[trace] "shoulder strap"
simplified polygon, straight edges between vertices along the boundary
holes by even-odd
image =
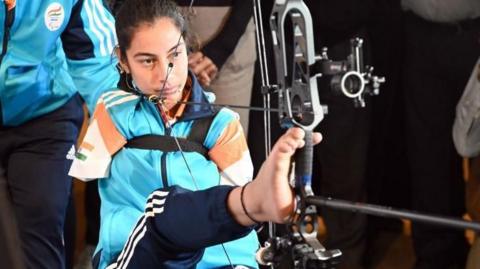
[[[213,120],[217,114],[217,112],[216,112],[211,116],[207,117],[198,119],[194,121],[192,125],[191,130],[187,138],[188,140],[193,141],[194,141],[203,145]]]
[[[129,148],[133,148],[153,150],[160,150],[166,152],[174,152],[179,151],[178,147],[175,140],[172,136],[156,135],[147,135],[143,136],[135,137],[127,141],[127,144],[123,147]],[[208,149],[201,144],[184,138],[177,138],[178,143],[184,152],[197,152],[202,155],[206,158],[208,158]]]
[[[193,122],[190,133],[187,138],[177,138],[179,144],[183,152],[196,152],[202,155],[207,159],[209,159],[208,154],[209,149],[204,146],[204,142],[205,140],[211,125],[217,113],[216,111],[212,116],[198,119]],[[130,148],[134,148],[156,150],[160,150],[166,152],[175,152],[179,150],[175,140],[172,136],[156,135],[145,135],[143,136],[135,137],[128,140],[126,145],[123,147]]]

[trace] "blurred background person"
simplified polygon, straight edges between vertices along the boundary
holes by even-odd
[[[58,1],[19,1],[9,0],[0,5],[0,13],[4,23],[0,24],[0,32],[3,39],[0,70],[0,169],[6,171],[0,176],[2,193],[8,193],[7,200],[0,204],[2,212],[12,211],[18,230],[22,258],[26,268],[66,268],[65,247],[72,241],[64,236],[64,226],[67,207],[69,200],[72,182],[67,173],[75,153],[75,145],[84,114],[82,107],[85,102],[92,110],[100,93],[116,85],[118,76],[114,67],[115,61],[111,57],[116,39],[113,27],[113,17],[103,4],[93,1],[62,0]]]
[[[459,154],[468,159],[467,175],[466,190],[466,206],[469,216],[475,221],[480,221],[480,129],[480,122],[478,118],[480,111],[480,57],[475,67],[465,88],[461,98],[456,107],[456,114],[453,129],[453,137],[456,148]],[[466,268],[471,269],[480,268],[480,243],[478,231],[474,238],[473,244],[470,250]]]
[[[404,106],[406,124],[407,154],[411,176],[412,209],[421,212],[461,218],[465,212],[464,181],[462,175],[462,160],[454,148],[451,131],[455,115],[455,107],[461,95],[476,60],[480,54],[480,1],[474,0],[402,0],[402,6],[404,10],[405,52],[402,71],[403,75]],[[416,259],[415,268],[464,268],[469,246],[462,231],[422,224],[412,223],[412,237]]]
[[[192,51],[189,55],[189,67],[196,75],[203,86],[214,93],[216,97],[216,103],[223,104],[249,106],[253,82],[254,66],[256,58],[255,37],[255,29],[253,21],[253,1],[235,0],[203,1],[194,1],[193,6],[189,8],[191,0],[176,0],[183,9],[191,30],[191,38],[197,45],[191,47]],[[240,121],[246,135],[248,131],[249,109],[234,109],[240,116]]]

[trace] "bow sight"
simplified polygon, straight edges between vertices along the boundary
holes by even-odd
[[[342,94],[347,97],[353,99],[355,106],[361,107],[365,107],[365,95],[378,95],[380,91],[380,84],[385,82],[385,78],[373,75],[373,66],[364,66],[363,59],[363,40],[360,38],[354,38],[350,40],[350,54],[345,61],[333,61],[329,60],[326,46],[322,50],[322,54],[316,57],[316,62],[313,68],[314,72],[323,75],[328,75],[332,76],[330,84],[331,90],[338,94]]]
[[[355,106],[365,107],[365,95],[379,95],[380,84],[385,82],[385,78],[373,75],[373,67],[365,66],[363,60],[363,39],[355,38],[351,40],[351,52],[345,61],[333,61],[328,58],[328,48],[323,48],[321,55],[315,55],[312,20],[309,10],[302,0],[276,0],[270,18],[270,22],[276,68],[277,84],[266,88],[272,89],[279,95],[279,109],[284,111],[279,114],[282,127],[290,127],[290,123],[311,130],[316,127],[323,118],[323,112],[328,111],[326,105],[320,105],[317,86],[317,76],[331,76],[331,90],[346,97],[353,99]],[[291,58],[287,59],[287,48],[285,44],[285,22],[288,17],[291,21],[292,27],[293,45]],[[293,113],[293,111],[309,112],[307,113]],[[288,68],[291,62],[292,68]]]

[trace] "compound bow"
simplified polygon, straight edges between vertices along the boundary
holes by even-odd
[[[302,0],[275,0],[270,17],[270,23],[274,53],[277,82],[274,86],[269,84],[260,5],[259,1],[254,0],[254,16],[256,24],[262,76],[262,93],[264,93],[265,115],[270,112],[270,93],[277,93],[279,102],[278,113],[281,126],[285,128],[297,126],[305,130],[305,147],[297,152],[294,159],[295,167],[294,187],[297,198],[297,216],[290,225],[290,233],[282,237],[275,236],[273,226],[270,224],[270,237],[257,255],[257,260],[262,264],[272,266],[278,264],[282,257],[290,254],[295,268],[334,268],[341,254],[341,250],[326,250],[317,239],[317,214],[316,205],[380,216],[402,218],[434,224],[466,229],[480,230],[480,224],[454,219],[396,210],[390,208],[314,196],[311,186],[313,150],[311,140],[312,132],[321,121],[328,109],[320,103],[317,85],[317,77],[324,75],[331,75],[331,89],[353,100],[355,106],[365,107],[365,95],[379,95],[379,87],[386,79],[372,75],[373,67],[364,66],[362,48],[363,40],[358,38],[351,39],[351,53],[345,61],[332,61],[328,58],[327,49],[323,47],[321,55],[315,55],[312,20],[309,10]],[[285,40],[285,22],[288,17],[291,22],[291,33],[293,37],[292,55],[287,59]],[[267,155],[270,148],[270,137],[265,139]],[[269,119],[266,115],[266,129],[270,126]],[[265,136],[270,136],[271,131],[267,131]]]

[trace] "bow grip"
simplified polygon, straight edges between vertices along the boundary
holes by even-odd
[[[305,143],[304,147],[297,150],[294,156],[295,164],[295,185],[296,189],[299,189],[304,191],[304,195],[309,196],[314,194],[311,188],[312,173],[313,151],[313,143],[312,139],[313,133],[311,130],[305,130],[305,138],[304,136]]]

